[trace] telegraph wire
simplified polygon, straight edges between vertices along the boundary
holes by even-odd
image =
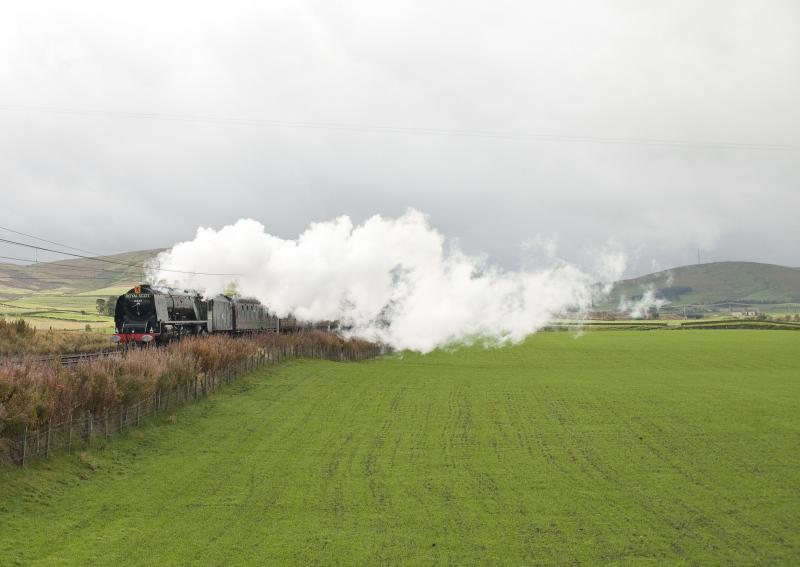
[[[10,304],[11,303],[0,302],[0,307],[5,307],[24,312],[19,315],[24,315],[44,313],[72,313],[79,314],[94,315],[94,313],[88,313],[86,309],[82,310],[44,306],[40,308],[36,307],[27,307]]]
[[[92,257],[43,247],[31,244],[0,238],[0,242],[21,246],[36,250],[50,252],[83,259],[103,262],[137,268],[141,270],[142,266],[121,261],[106,257]],[[190,271],[161,268],[157,268],[161,271],[196,275],[219,276],[240,276],[243,274],[231,273],[213,273]]]
[[[104,259],[118,263],[120,263],[110,257],[96,252],[68,245],[58,242],[42,238],[6,227],[0,225],[0,229],[16,234],[65,248],[82,252],[93,255],[93,257],[88,259],[96,261],[102,261],[99,259]],[[38,259],[32,260],[19,259],[17,260],[39,263]],[[130,264],[134,268],[141,269],[141,266]],[[64,253],[59,251],[55,251],[59,253]],[[81,269],[80,267],[76,267],[77,269]]]
[[[123,281],[130,278],[122,276],[66,276],[63,274],[48,274],[40,276],[34,276],[6,274],[0,272],[0,279],[7,281],[23,280],[26,281],[39,281],[43,283],[61,283],[68,285],[70,281]]]
[[[0,277],[11,272],[26,274],[32,278],[53,277],[69,277],[73,278],[78,277],[69,275],[69,274],[77,271],[89,278],[93,279],[111,277],[124,278],[127,274],[128,270],[124,270],[117,272],[107,270],[105,267],[97,267],[85,268],[80,266],[57,264],[54,262],[37,262],[31,259],[5,256],[0,256],[0,259],[16,260],[31,263],[27,264],[12,264],[8,263],[0,266]],[[23,276],[18,276],[10,275],[10,276],[19,279]],[[60,270],[65,270],[72,271],[66,273]],[[48,272],[55,269],[56,273]],[[92,277],[90,273],[98,274]]]
[[[21,258],[4,256],[0,256],[0,259],[14,260],[18,261],[29,262],[36,262],[35,260],[31,260],[26,258]]]
[[[19,235],[34,239],[43,242],[56,245],[61,247],[86,253],[91,254],[95,256],[101,257],[105,257],[105,256],[96,252],[91,251],[67,245],[35,236],[19,231],[2,226],[0,226],[0,229]]]
[[[0,110],[33,112],[72,115],[203,123],[229,125],[240,125],[381,133],[504,139],[555,142],[679,147],[692,148],[781,151],[800,151],[800,144],[748,143],[701,140],[693,140],[562,135],[547,133],[509,132],[478,130],[391,126],[374,124],[336,123],[229,117],[117,111],[24,105],[0,104]]]
[[[4,256],[0,256],[0,259],[14,260],[24,262],[29,262],[29,264],[12,264],[8,263],[4,265],[2,269],[7,270],[29,270],[33,271],[54,270],[70,270],[84,272],[98,272],[106,274],[113,273],[108,271],[105,267],[97,267],[85,268],[80,266],[60,264],[55,263],[59,261],[47,262],[39,262],[33,259]]]

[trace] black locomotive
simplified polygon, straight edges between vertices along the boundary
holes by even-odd
[[[196,293],[142,285],[135,287],[118,298],[115,313],[115,333],[111,339],[117,343],[163,343],[188,335],[198,335],[214,333],[240,334],[258,332],[290,333],[313,328],[330,330],[336,324],[329,322],[312,324],[300,323],[292,317],[278,318],[257,300],[218,295],[208,300]]]

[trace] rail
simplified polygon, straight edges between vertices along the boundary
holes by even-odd
[[[20,363],[27,362],[58,362],[64,366],[71,367],[82,361],[116,357],[123,353],[124,349],[105,349],[100,351],[74,353],[64,354],[34,355],[10,357],[0,357],[0,361],[4,361]]]

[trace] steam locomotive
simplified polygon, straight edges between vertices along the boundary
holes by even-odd
[[[218,295],[210,299],[205,299],[197,293],[140,285],[120,296],[115,307],[115,333],[112,337],[113,342],[122,344],[131,343],[165,343],[183,336],[215,333],[238,334],[261,332],[290,333],[315,328],[329,330],[336,326],[332,321],[312,324],[301,323],[292,317],[278,318],[257,300]]]

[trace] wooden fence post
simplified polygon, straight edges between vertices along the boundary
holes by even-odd
[[[69,416],[68,435],[68,453],[71,454],[72,445],[73,429],[73,416],[71,412]]]
[[[48,421],[48,424],[46,440],[46,457],[48,457],[49,459],[50,453],[51,436],[52,428],[52,417],[50,417]]]
[[[137,428],[140,424],[140,417],[141,399],[138,403],[137,401],[136,410],[136,422]]]
[[[27,450],[28,428],[27,424],[24,430],[22,444],[22,454],[20,466],[23,467],[25,466],[25,462]]]

